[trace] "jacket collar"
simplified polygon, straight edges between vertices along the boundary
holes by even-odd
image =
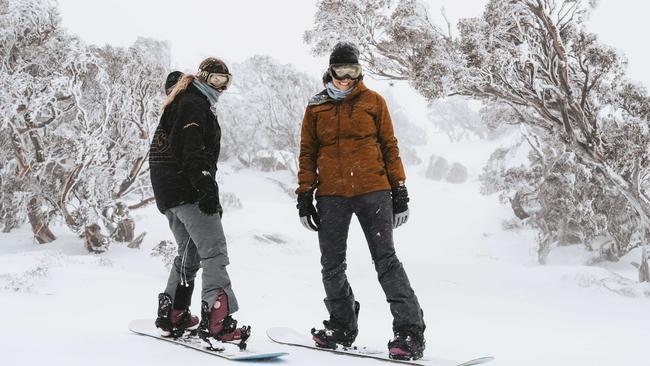
[[[354,99],[356,99],[359,95],[367,90],[368,90],[363,81],[364,80],[358,80],[355,86],[353,91],[347,96],[342,100],[344,101],[348,101]]]
[[[308,103],[308,106],[315,106],[320,105],[326,103],[337,103],[337,101],[329,97],[329,96],[326,90],[323,90],[311,98]],[[359,80],[355,86],[354,90],[344,99],[341,102],[349,101],[355,99],[368,89],[365,85],[362,80]]]

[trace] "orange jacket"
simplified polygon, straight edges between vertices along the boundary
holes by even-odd
[[[341,196],[350,197],[381,190],[389,190],[405,180],[405,175],[390,115],[384,98],[366,87],[363,82],[359,81],[352,92],[344,99],[339,102],[329,97],[325,90],[311,99],[307,108],[302,122],[297,194],[316,188],[316,196]]]

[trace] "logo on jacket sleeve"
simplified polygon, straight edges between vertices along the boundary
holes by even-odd
[[[166,152],[169,148],[170,146],[168,138],[166,133],[164,129],[160,128],[155,131],[155,133],[153,138],[152,145],[156,151],[162,153]]]
[[[326,91],[324,91],[315,95],[309,100],[308,105],[309,106],[313,106],[322,104],[328,101],[329,97]]]

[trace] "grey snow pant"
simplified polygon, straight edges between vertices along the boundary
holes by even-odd
[[[228,298],[229,313],[233,313],[238,310],[238,304],[231,287],[231,283],[226,268],[229,262],[225,237],[219,214],[209,216],[202,213],[198,208],[198,204],[193,204],[185,204],[168,209],[165,213],[178,246],[178,255],[175,259],[169,277],[165,292],[174,299],[178,285],[193,281],[199,268],[203,268],[202,279],[202,301],[206,301],[211,308],[214,304],[220,292],[224,291]]]
[[[317,198],[317,208],[321,222],[318,234],[321,253],[322,278],[326,294],[325,303],[331,320],[349,329],[357,329],[357,319],[354,309],[354,295],[346,276],[346,255],[348,231],[353,212],[357,217],[366,238],[378,277],[393,315],[393,328],[416,326],[423,330],[425,326],[421,308],[402,265],[395,253],[392,231],[393,211],[390,191],[379,191],[348,198],[339,196],[322,196]]]

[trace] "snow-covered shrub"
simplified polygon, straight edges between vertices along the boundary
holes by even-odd
[[[446,158],[440,156],[432,155],[429,160],[429,163],[425,172],[425,177],[432,180],[439,181],[445,181],[451,183],[464,183],[468,178],[467,168],[463,165],[457,162],[454,162],[450,164]]]
[[[417,165],[423,163],[422,159],[418,155],[416,149],[409,145],[400,143],[399,150],[400,148],[400,157],[402,161],[405,165]]]
[[[449,171],[449,164],[447,160],[443,157],[432,155],[429,160],[429,164],[425,173],[425,176],[429,179],[437,181],[443,180],[447,175]]]
[[[224,211],[241,209],[242,205],[241,201],[234,192],[220,192],[220,203],[224,210]]]
[[[2,289],[13,292],[30,292],[37,281],[47,276],[49,268],[46,264],[42,264],[34,268],[19,274],[0,274],[0,284]]]
[[[448,182],[457,184],[466,182],[468,178],[468,173],[467,168],[463,165],[455,161],[451,166],[447,175],[445,179]]]
[[[164,263],[165,267],[169,269],[173,264],[175,258],[178,254],[178,248],[177,244],[173,241],[167,240],[163,240],[152,249],[150,255],[153,257],[160,257]]]

